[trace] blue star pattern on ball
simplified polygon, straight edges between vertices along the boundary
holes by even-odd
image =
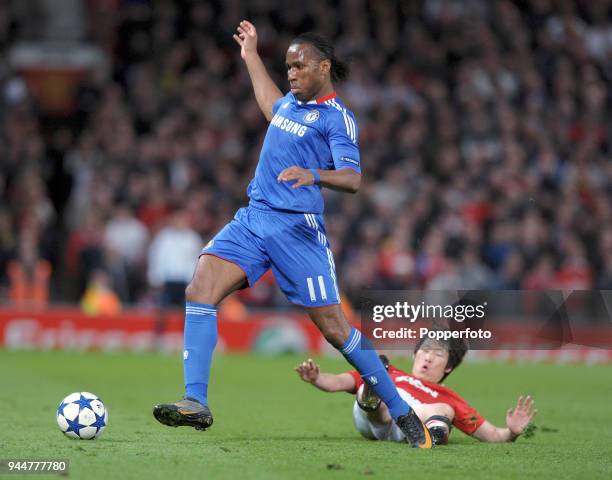
[[[75,434],[79,435],[79,430],[84,427],[86,426],[84,425],[79,424],[78,417],[74,420],[71,420],[67,418],[66,419],[66,420],[68,424],[68,428],[66,431],[66,433],[70,432],[74,432]]]
[[[104,416],[100,416],[96,414],[95,413],[96,419],[96,421],[92,424],[89,426],[96,427],[96,435],[100,430],[100,429],[105,427],[106,425],[105,421],[104,420]]]
[[[93,399],[88,399],[81,395],[79,399],[75,403],[79,404],[80,409],[87,408],[91,408],[91,403]]]
[[[64,406],[65,408],[68,404],[62,401],[58,408],[57,413],[59,415],[64,415]]]

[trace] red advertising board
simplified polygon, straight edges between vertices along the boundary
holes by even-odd
[[[115,316],[88,316],[77,309],[53,308],[46,310],[0,310],[0,345],[12,349],[65,349],[88,350],[144,350],[157,348],[179,352],[182,348],[183,315],[179,310],[163,317],[152,311],[127,311]],[[273,343],[275,339],[289,349],[318,352],[322,336],[305,315],[294,313],[269,312],[251,314],[246,322],[228,322],[219,317],[219,343],[221,348],[233,351],[249,351],[258,347],[267,348],[266,342]]]
[[[113,317],[89,316],[74,308],[51,308],[38,311],[32,310],[0,309],[0,347],[10,349],[116,350],[141,351],[157,349],[172,352],[181,352],[183,343],[183,315],[181,311],[173,312],[162,318],[154,311],[137,310],[127,311]],[[218,350],[236,352],[253,351],[264,354],[275,354],[287,352],[302,352],[306,354],[327,354],[335,351],[325,340],[306,315],[293,311],[260,311],[249,315],[248,320],[239,322],[226,320],[220,315]],[[573,346],[572,348],[556,350],[479,350],[470,352],[470,358],[477,360],[519,361],[551,361],[559,363],[612,363],[612,350]],[[402,351],[389,351],[392,356],[410,356],[411,352],[406,349]],[[506,331],[510,337],[519,332]]]

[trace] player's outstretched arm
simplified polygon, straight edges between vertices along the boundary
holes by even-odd
[[[352,376],[348,373],[336,374],[321,373],[319,367],[312,359],[308,359],[296,367],[295,370],[303,381],[310,383],[319,389],[326,392],[350,392],[354,391],[356,384]]]
[[[515,407],[507,410],[506,417],[507,428],[497,427],[486,421],[472,435],[482,441],[491,442],[508,442],[516,440],[524,431],[536,414],[535,403],[530,396],[525,397],[520,396]]]
[[[342,168],[338,170],[315,170],[320,179],[319,184],[324,187],[349,193],[357,193],[361,182],[361,174],[350,168]],[[277,178],[278,182],[296,181],[290,187],[297,188],[304,186],[315,185],[315,175],[312,171],[296,166],[292,166],[282,171]]]
[[[259,106],[268,121],[272,120],[272,105],[283,95],[271,78],[257,51],[257,34],[255,26],[248,21],[242,20],[237,28],[238,33],[233,35],[234,40],[241,46],[241,56],[246,64],[248,72],[252,82],[256,99]]]

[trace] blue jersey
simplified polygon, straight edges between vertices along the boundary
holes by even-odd
[[[360,173],[360,159],[357,128],[354,116],[337,98],[335,93],[326,97],[308,102],[299,102],[291,92],[276,101],[272,108],[273,117],[267,131],[254,177],[247,190],[251,205],[256,208],[318,214],[323,213],[324,204],[320,185],[291,188],[292,182],[278,182],[277,177],[285,169],[292,166],[297,166],[307,169],[318,169],[327,170],[350,168]]]

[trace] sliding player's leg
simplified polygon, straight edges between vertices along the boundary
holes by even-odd
[[[394,423],[389,415],[387,423],[379,423],[369,417],[368,412],[364,411],[358,404],[357,402],[354,402],[353,407],[353,423],[360,434],[365,438],[369,440],[385,440],[388,438],[388,434]]]
[[[454,418],[454,410],[449,404],[443,403],[436,403],[432,404],[423,404],[414,406],[415,412],[424,423],[431,434],[434,445],[443,445],[447,444],[452,427],[452,423]]]
[[[401,442],[406,441],[406,436],[393,421],[388,409],[384,403],[380,403],[375,409],[364,410],[361,405],[360,397],[363,393],[363,385],[357,393],[353,408],[353,421],[357,429],[365,438]],[[404,391],[398,388],[398,393],[409,403],[419,418],[426,426],[431,434],[435,445],[447,444],[454,415],[454,411],[450,405],[444,403],[424,404],[416,404],[410,401],[410,396]]]

